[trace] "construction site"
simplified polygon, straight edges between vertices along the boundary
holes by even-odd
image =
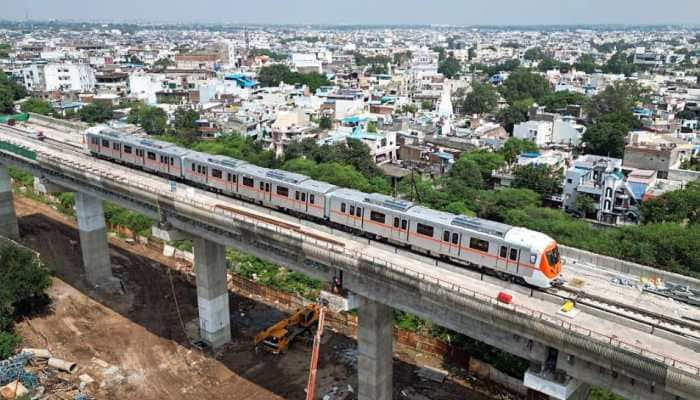
[[[69,362],[73,367],[66,369],[55,368],[42,354],[20,355],[21,370],[36,378],[31,398],[50,399],[193,399],[306,399],[310,365],[317,357],[314,398],[328,400],[356,399],[357,377],[357,345],[351,335],[342,334],[330,319],[314,347],[314,338],[323,313],[318,305],[308,305],[294,315],[295,306],[281,303],[272,291],[257,289],[255,296],[234,277],[228,276],[232,342],[215,351],[198,343],[197,295],[191,263],[164,255],[162,250],[133,240],[110,235],[112,269],[122,283],[122,293],[112,293],[92,287],[85,281],[81,263],[80,246],[75,221],[57,211],[52,206],[17,195],[15,203],[23,244],[38,252],[53,272],[53,282],[49,292],[52,302],[50,310],[16,324],[24,348],[46,351],[44,355]],[[415,400],[438,399],[514,399],[520,396],[473,374],[478,368],[469,368],[469,359],[449,363],[443,357],[402,344],[399,339],[394,348],[394,398]]]

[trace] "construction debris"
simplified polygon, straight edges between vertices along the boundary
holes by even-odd
[[[419,377],[426,380],[429,380],[440,383],[443,383],[449,373],[446,371],[435,368],[429,366],[425,366],[418,369],[416,373]]]
[[[48,359],[52,357],[52,356],[49,350],[45,349],[43,349],[25,348],[21,350],[21,353],[28,353],[32,354],[34,358],[39,359]]]
[[[14,399],[28,394],[29,390],[19,381],[14,381],[0,388],[0,395],[4,399]]]
[[[680,285],[668,282],[664,283],[657,279],[653,284],[646,281],[642,289],[642,290],[651,293],[666,297],[692,305],[696,306],[700,306],[700,291],[687,287],[689,286]]]
[[[67,372],[71,374],[75,373],[78,367],[76,363],[71,362],[56,358],[49,358],[48,362],[48,366],[54,368],[58,369],[60,371]]]

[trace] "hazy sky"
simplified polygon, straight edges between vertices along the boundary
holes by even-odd
[[[3,0],[1,19],[24,19],[26,14],[32,19],[69,19],[190,22],[371,24],[391,23],[412,24],[448,24],[471,25],[496,24],[576,24],[603,23],[648,24],[675,23],[700,23],[700,0],[342,0],[137,0]]]

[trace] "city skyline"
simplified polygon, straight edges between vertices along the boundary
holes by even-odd
[[[502,0],[495,8],[493,3],[484,2],[457,4],[442,0],[433,1],[428,8],[419,0],[373,2],[365,0],[329,7],[327,2],[316,0],[303,0],[292,3],[273,0],[260,0],[254,5],[218,0],[201,0],[195,10],[187,6],[191,3],[180,0],[173,1],[155,0],[145,4],[132,0],[125,0],[119,3],[99,4],[84,0],[61,0],[55,1],[33,0],[25,1],[11,0],[5,6],[4,19],[20,20],[28,18],[34,20],[84,20],[138,22],[232,23],[253,24],[315,24],[346,25],[350,24],[389,25],[397,24],[412,25],[432,24],[457,25],[591,25],[620,24],[631,25],[696,24],[700,15],[700,3],[689,0],[670,0],[662,4],[651,0],[622,0],[610,3],[603,0],[590,0],[574,3],[557,0],[542,0],[527,2],[515,0]]]

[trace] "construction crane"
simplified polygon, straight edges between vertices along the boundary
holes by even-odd
[[[286,351],[292,341],[297,336],[310,328],[319,318],[321,308],[316,304],[311,303],[304,307],[299,309],[290,317],[280,321],[257,334],[254,339],[254,345],[256,348],[261,344],[274,354],[279,354]]]
[[[317,330],[314,339],[310,364],[308,381],[307,386],[307,393],[306,400],[314,400],[315,396],[315,389],[317,370],[318,361],[320,350],[321,338],[323,333],[325,316],[325,307],[320,307]]]

